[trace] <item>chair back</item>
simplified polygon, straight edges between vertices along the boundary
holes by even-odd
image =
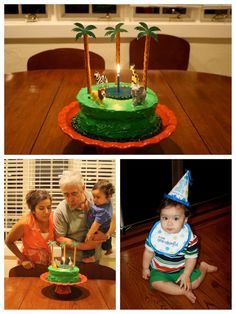
[[[115,270],[109,267],[95,263],[78,263],[78,266],[80,270],[80,273],[84,275],[89,279],[100,279],[115,280],[116,276],[116,274]]]
[[[31,269],[26,269],[21,265],[16,266],[10,269],[9,273],[9,277],[40,277],[40,275],[48,271],[48,266],[45,265],[35,264],[35,267]]]
[[[187,70],[189,61],[190,46],[188,42],[184,39],[174,36],[163,34],[158,34],[158,42],[151,38],[150,48],[149,63],[148,69],[172,69]],[[144,48],[145,44],[145,38],[143,37],[139,39],[140,40],[135,39],[131,41],[130,46],[130,65],[134,64],[136,69],[143,69]]]
[[[34,55],[29,58],[27,64],[27,70],[29,71],[33,70],[48,69],[85,69],[84,56],[84,50],[80,49],[72,48],[57,48],[59,49],[54,49],[41,52]],[[99,55],[93,52],[89,52],[90,56],[90,63],[91,69],[96,69],[105,70],[105,62],[103,58]]]

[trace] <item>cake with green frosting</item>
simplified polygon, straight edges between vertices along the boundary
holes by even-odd
[[[52,265],[48,267],[48,275],[46,279],[51,282],[62,283],[75,283],[80,281],[79,272],[79,268],[76,266],[72,267],[74,268],[69,267],[69,265],[65,265],[62,267],[53,267]]]
[[[79,92],[76,97],[79,103],[80,109],[78,113],[72,120],[72,125],[75,130],[84,136],[105,141],[113,141],[117,142],[136,141],[142,140],[154,136],[160,132],[162,125],[160,117],[156,115],[156,107],[158,104],[158,99],[156,93],[149,88],[145,89],[145,97],[135,98],[133,94],[133,90],[131,84],[127,83],[120,83],[119,91],[117,91],[117,85],[114,83],[107,83],[105,88],[102,88],[97,85],[92,85],[92,93],[88,94],[87,88],[82,88]]]

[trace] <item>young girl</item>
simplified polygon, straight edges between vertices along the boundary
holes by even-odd
[[[94,186],[92,190],[93,197],[94,201],[94,205],[92,205],[88,212],[87,221],[87,226],[89,229],[86,237],[85,242],[92,239],[95,233],[99,230],[106,234],[108,240],[102,244],[102,248],[107,251],[107,254],[110,254],[112,252],[111,247],[112,249],[111,242],[111,236],[115,229],[115,215],[112,213],[113,211],[111,200],[111,198],[115,191],[114,186],[107,180],[99,180]],[[95,262],[94,250],[89,250],[84,252],[84,257],[83,262]]]
[[[48,192],[44,190],[31,190],[26,196],[26,202],[31,212],[24,217],[21,218],[12,228],[6,239],[5,243],[12,252],[18,257],[19,261],[18,261],[24,268],[29,269],[34,267],[34,264],[50,265],[51,253],[47,243],[50,240],[54,240],[54,232],[53,219],[51,211],[51,207],[52,199]],[[21,252],[15,242],[18,240],[22,240],[23,247]]]
[[[185,295],[193,304],[196,298],[192,291],[198,287],[205,277],[207,272],[213,272],[217,270],[217,267],[210,265],[205,262],[201,262],[199,269],[195,269],[198,255],[198,239],[192,232],[190,227],[187,223],[189,214],[189,204],[186,197],[188,191],[188,187],[185,182],[189,175],[187,172],[182,179],[165,198],[162,203],[160,209],[160,220],[153,227],[146,240],[143,258],[143,268],[142,275],[145,280],[150,279],[151,287],[159,291],[172,295]]]

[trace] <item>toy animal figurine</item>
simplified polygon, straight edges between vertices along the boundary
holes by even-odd
[[[146,95],[146,91],[144,86],[137,85],[133,85],[131,89],[131,93],[132,97],[133,105],[140,105],[145,99]]]
[[[59,267],[60,265],[60,261],[57,259],[54,260],[55,262],[56,267]]]
[[[69,263],[68,264],[70,269],[73,269],[75,265],[73,263],[71,259],[71,257],[69,257]]]
[[[94,102],[97,102],[100,106],[102,103],[103,95],[98,91],[96,90],[97,91],[92,91],[90,95]]]
[[[99,86],[106,86],[108,82],[108,80],[105,74],[100,74],[99,72],[95,72],[94,75],[95,81],[96,79],[96,84]]]
[[[131,72],[132,70],[131,84],[134,85],[139,85],[139,77],[135,69],[135,65],[131,65],[130,68]]]

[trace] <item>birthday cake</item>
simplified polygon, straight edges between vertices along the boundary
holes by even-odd
[[[117,84],[113,83],[107,83],[105,88],[101,88],[97,85],[92,85],[92,93],[88,95],[87,88],[82,88],[76,97],[80,105],[80,112],[72,119],[72,125],[75,130],[85,136],[106,141],[116,141],[120,142],[125,141],[136,141],[151,137],[158,133],[162,126],[161,120],[155,113],[156,107],[158,103],[158,99],[154,91],[148,88],[145,90],[145,97],[136,97],[134,100],[134,89],[130,84],[121,82],[119,91],[117,93]]]
[[[147,86],[147,79],[150,45],[150,38],[152,37],[157,41],[157,33],[160,29],[155,26],[149,27],[145,22],[140,22],[135,29],[139,31],[138,38],[145,36],[146,38],[144,56],[144,65],[143,69],[142,82],[140,81],[134,65],[129,68],[132,72],[130,82],[124,83],[120,81],[120,34],[128,31],[123,26],[124,23],[119,23],[113,27],[109,26],[104,29],[107,31],[104,36],[109,36],[116,41],[116,56],[117,74],[115,79],[108,83],[107,76],[103,73],[95,72],[94,75],[96,81],[96,85],[92,85],[92,80],[89,49],[88,42],[88,37],[96,38],[93,30],[97,28],[94,24],[85,26],[80,23],[73,23],[76,27],[71,30],[76,32],[76,41],[83,37],[84,45],[84,55],[87,86],[81,89],[76,96],[79,108],[78,113],[72,118],[71,125],[75,131],[89,138],[110,142],[140,141],[154,136],[160,132],[162,128],[162,123],[161,118],[157,115],[156,110],[158,103],[158,99],[156,93]]]
[[[65,265],[62,267],[55,267],[51,265],[48,268],[48,275],[46,279],[51,282],[66,283],[73,283],[80,282],[79,272],[79,268],[76,266],[75,265],[72,269],[69,265]]]

